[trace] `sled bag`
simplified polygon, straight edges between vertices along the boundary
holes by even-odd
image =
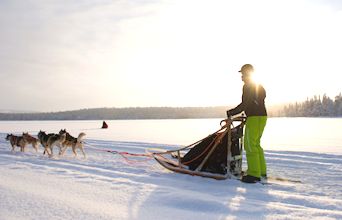
[[[187,165],[190,170],[195,170],[201,163],[214,145],[215,139],[219,138],[219,133],[215,133],[210,135],[199,143],[192,147],[190,151],[187,152],[181,160],[182,164]],[[210,173],[227,174],[227,150],[228,132],[224,131],[226,133],[220,141],[216,148],[203,166],[201,171],[210,172]],[[239,125],[231,130],[232,141],[231,152],[233,157],[242,154],[242,149],[240,139],[243,135],[243,126]]]

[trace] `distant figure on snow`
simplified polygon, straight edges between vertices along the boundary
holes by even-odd
[[[107,123],[104,121],[103,120],[102,129],[107,129],[108,127]]]

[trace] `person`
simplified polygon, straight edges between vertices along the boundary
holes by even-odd
[[[254,67],[250,64],[246,64],[242,66],[240,71],[242,80],[244,82],[242,98],[242,102],[234,108],[227,111],[227,118],[240,113],[243,111],[245,112],[247,118],[245,127],[244,146],[245,152],[246,150],[247,166],[248,166],[246,174],[242,177],[241,181],[247,183],[255,183],[261,180],[261,177],[267,177],[266,168],[266,163],[263,149],[260,144],[260,142],[267,120],[267,113],[265,105],[266,92],[263,86],[254,82],[252,78],[254,71]]]
[[[108,128],[108,126],[106,122],[104,121],[103,120],[102,129],[104,129]]]

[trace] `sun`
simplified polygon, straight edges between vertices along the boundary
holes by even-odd
[[[258,74],[258,72],[254,72],[252,76],[251,77],[252,81],[257,84],[262,84],[262,85],[266,83],[267,81],[267,80],[264,74]]]

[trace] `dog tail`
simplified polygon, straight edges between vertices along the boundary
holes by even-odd
[[[82,142],[83,139],[86,134],[82,132],[78,135],[77,142],[78,143]]]

